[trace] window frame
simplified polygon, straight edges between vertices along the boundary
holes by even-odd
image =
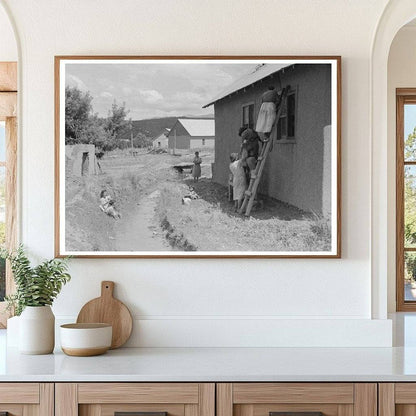
[[[255,129],[255,109],[256,111],[255,105],[255,101],[251,101],[249,102],[243,103],[241,106],[241,125],[242,127],[246,127],[246,125],[244,123],[244,108],[248,107],[248,108],[252,107],[253,108],[252,119],[252,126],[248,125],[247,128]]]
[[[297,140],[297,131],[296,124],[298,117],[298,85],[290,88],[287,94],[285,106],[285,111],[281,115],[281,116],[277,122],[277,128],[279,128],[279,124],[281,119],[286,118],[286,130],[288,130],[288,126],[287,103],[287,98],[291,95],[295,97],[295,103],[294,114],[295,118],[294,125],[294,136],[282,135],[280,139],[278,137],[278,132],[276,128],[276,144],[295,144]],[[280,94],[282,90],[279,90],[279,94]]]
[[[404,197],[405,189],[404,174],[406,166],[416,166],[416,161],[405,161],[404,152],[405,148],[404,125],[404,108],[406,104],[416,104],[416,88],[397,88],[396,91],[396,309],[398,312],[409,311],[416,311],[416,301],[406,301],[404,292],[405,288],[404,284],[405,264],[405,252],[411,252],[416,253],[416,248],[405,247],[404,240],[405,218],[405,202]]]
[[[0,62],[0,120],[5,121],[6,139],[6,245],[7,250],[14,249],[17,245],[17,230],[18,226],[17,205],[17,166],[18,160],[17,155],[18,135],[17,131],[18,129],[16,113],[17,113],[17,62]],[[9,262],[6,262],[6,295],[14,292],[15,287]],[[6,302],[2,301],[0,304],[0,328],[6,328],[8,314],[4,312]]]

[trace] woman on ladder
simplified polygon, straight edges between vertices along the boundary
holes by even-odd
[[[262,102],[260,110],[258,115],[256,127],[256,132],[260,133],[264,136],[262,141],[268,141],[274,124],[276,120],[276,115],[277,107],[280,103],[280,97],[274,86],[269,86],[268,90],[262,94],[261,98]]]

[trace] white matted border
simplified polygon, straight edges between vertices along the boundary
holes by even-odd
[[[292,258],[341,258],[340,232],[341,216],[340,197],[341,191],[340,187],[341,163],[340,153],[341,133],[341,109],[340,104],[341,96],[341,58],[337,56],[331,57],[198,57],[113,57],[55,56],[55,102],[56,120],[59,120],[59,128],[55,128],[56,140],[55,145],[58,149],[58,155],[55,159],[56,166],[55,173],[57,182],[55,192],[55,257],[67,256],[92,258],[97,257],[194,258],[204,258],[208,257],[217,258],[279,258],[283,257]],[[60,203],[65,200],[65,164],[62,160],[65,156],[65,95],[66,65],[73,64],[81,65],[124,64],[150,65],[155,64],[159,65],[186,64],[261,64],[331,64],[331,249],[327,251],[221,251],[110,251],[70,251],[65,249],[65,204]]]

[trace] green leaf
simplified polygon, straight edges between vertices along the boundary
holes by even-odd
[[[7,308],[14,311],[16,315],[20,315],[23,310],[26,306],[38,306],[51,305],[65,284],[70,281],[71,277],[68,271],[68,262],[69,258],[46,260],[35,267],[32,267],[23,246],[21,244],[16,250],[8,252],[6,249],[0,249],[0,257],[10,260],[11,267],[16,285],[16,294],[6,296]]]

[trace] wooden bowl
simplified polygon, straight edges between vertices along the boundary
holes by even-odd
[[[112,336],[112,327],[110,324],[102,323],[75,323],[69,324],[61,325],[60,330],[61,347],[64,353],[71,356],[92,356],[104,354],[111,346]]]

